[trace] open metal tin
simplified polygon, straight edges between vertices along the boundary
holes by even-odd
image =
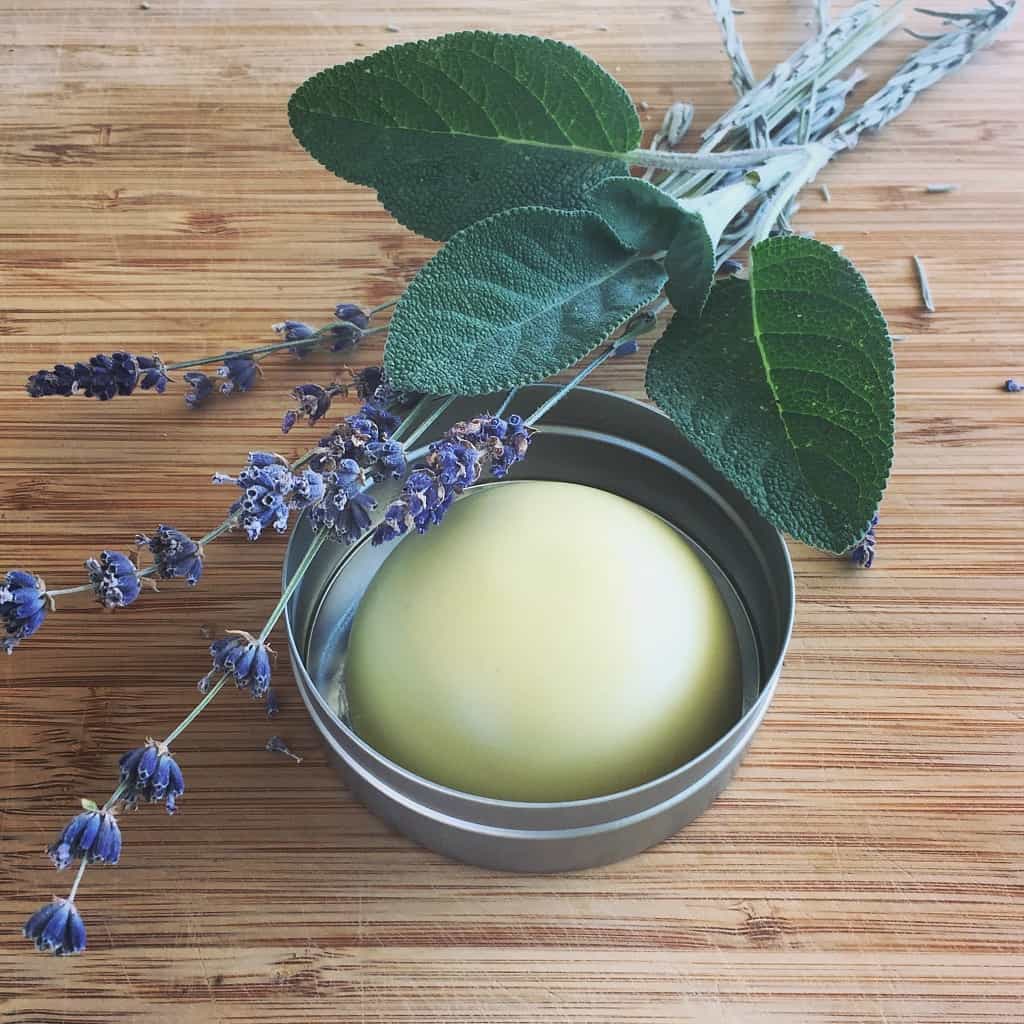
[[[367,539],[351,547],[325,543],[286,608],[286,628],[298,688],[332,760],[356,796],[382,818],[419,843],[457,859],[486,867],[525,872],[554,872],[592,867],[617,860],[657,844],[700,814],[726,786],[764,716],[775,689],[792,629],[795,596],[792,569],[784,540],[686,440],[663,414],[640,402],[599,390],[576,388],[546,415],[526,461],[514,469],[515,479],[562,480],[604,489],[648,507],[685,535],[701,553],[730,610],[740,643],[744,693],[742,714],[732,729],[704,752],[668,774],[632,789],[585,800],[554,803],[522,803],[481,797],[440,786],[402,768],[362,742],[342,717],[344,660],[349,627],[362,594],[393,546],[373,548]],[[453,423],[501,405],[504,394],[456,400],[418,443],[437,437]],[[304,517],[292,532],[282,574],[289,580],[307,548],[313,531]],[[511,411],[527,415],[552,393],[552,385],[536,385],[519,390]],[[374,487],[379,514],[400,486],[387,480]],[[414,535],[397,543],[416,543]]]

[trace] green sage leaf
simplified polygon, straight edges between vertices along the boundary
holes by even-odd
[[[850,262],[825,245],[807,238],[785,237],[762,241],[751,250],[749,281],[733,278],[715,283],[700,319],[676,315],[652,351],[646,380],[649,394],[681,430],[769,521],[801,541],[839,554],[861,539],[884,491],[892,460],[894,423],[892,350],[886,324],[863,279]]]
[[[398,303],[390,323],[384,361],[390,381],[400,389],[440,394],[477,394],[538,381],[574,364],[659,293],[666,280],[661,264],[624,245],[604,221],[593,212],[527,207],[501,212],[456,234],[419,272]]]
[[[711,288],[715,266],[714,246],[701,215],[681,208],[677,201],[660,189],[641,179],[630,177],[615,177],[604,180],[587,193],[586,204],[603,218],[627,245],[645,254],[658,254],[663,259],[668,279],[665,292],[676,310],[690,316],[699,316]]]
[[[445,239],[462,228],[501,210],[531,204],[577,209],[586,190],[604,177],[628,173],[624,155],[639,144],[641,131],[636,111],[624,88],[588,57],[567,44],[529,36],[470,31],[394,46],[359,60],[327,69],[304,82],[290,98],[289,113],[293,133],[314,158],[340,177],[375,188],[382,203],[402,224],[431,238]]]

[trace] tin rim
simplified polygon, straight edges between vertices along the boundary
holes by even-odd
[[[304,701],[319,730],[325,732],[317,717],[325,719],[371,760],[379,761],[396,775],[445,801],[525,813],[594,808],[612,801],[629,800],[694,770],[703,761],[714,762],[717,756],[749,730],[748,740],[763,718],[774,693],[791,637],[795,618],[795,578],[788,548],[781,533],[771,527],[771,536],[785,572],[783,582],[786,594],[777,653],[770,663],[761,667],[761,690],[757,698],[728,731],[697,755],[671,771],[633,787],[579,800],[544,802],[514,801],[482,796],[442,785],[405,768],[368,744],[342,719],[326,700],[307,670],[305,657],[296,640],[292,609],[301,587],[293,595],[283,611],[293,670]],[[634,406],[649,414],[668,420],[664,413],[643,401],[602,389],[579,387],[575,391],[592,394]],[[282,566],[282,592],[288,582],[288,572],[299,530],[291,531]],[[365,536],[342,555],[332,579],[344,570],[344,564],[370,537]],[[361,764],[359,772],[393,795],[393,789],[388,783],[371,775]],[[420,811],[444,814],[403,794],[401,803],[412,801]],[[341,749],[335,738],[327,735],[332,749]],[[555,390],[556,385],[532,385],[531,388]]]

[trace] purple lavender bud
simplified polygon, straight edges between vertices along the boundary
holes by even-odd
[[[58,364],[51,370],[41,370],[29,377],[26,386],[27,393],[32,397],[46,397],[57,395],[64,397],[69,397],[74,393],[75,379],[76,381],[74,368],[63,364]]]
[[[345,322],[339,322],[323,330],[323,336],[328,343],[329,350],[333,352],[345,351],[354,347],[362,339],[362,330],[353,323]]]
[[[364,402],[371,398],[375,397],[375,393],[379,387],[386,382],[386,376],[382,366],[369,366],[360,370],[353,375],[353,386],[357,396]]]
[[[150,738],[142,747],[136,748],[122,755],[119,762],[120,780],[125,787],[125,802],[130,807],[134,807],[141,801],[152,803],[164,802],[168,815],[176,811],[176,799],[186,791],[182,773],[167,745]]]
[[[159,394],[165,393],[169,379],[164,364],[157,355],[150,357],[140,356],[136,359],[139,370],[139,385],[142,390],[153,390]]]
[[[326,488],[326,483],[323,476],[314,470],[307,468],[295,476],[295,483],[290,496],[291,507],[299,511],[319,505],[324,499]]]
[[[326,387],[316,384],[309,383],[299,385],[293,389],[292,394],[298,403],[297,408],[285,414],[282,424],[282,431],[287,433],[299,418],[305,418],[311,426],[324,417],[330,409],[333,397],[343,391],[342,387],[333,384]]]
[[[265,528],[272,525],[280,534],[287,530],[289,514],[298,480],[291,472],[282,456],[265,452],[250,452],[247,464],[236,478],[226,474],[213,474],[214,484],[233,483],[242,490],[242,494],[230,507],[229,514],[237,517],[251,542],[257,540]]]
[[[728,258],[721,263],[717,269],[717,273],[728,275],[734,275],[743,269],[743,264],[739,261],[732,258]]]
[[[388,474],[397,479],[404,475],[407,468],[407,463],[404,446],[400,442],[389,440],[367,443],[366,448],[367,457],[380,467]]]
[[[366,330],[369,325],[369,317],[360,306],[350,303],[342,303],[335,306],[335,318],[340,321],[352,324],[361,331]]]
[[[87,363],[77,362],[72,368],[60,363],[51,371],[41,370],[28,379],[26,390],[33,397],[56,395],[67,396],[80,394],[106,401],[119,395],[131,395],[139,381],[140,362],[135,356],[125,352],[115,352],[111,354],[96,354]],[[147,370],[156,369],[153,360],[147,359]]]
[[[184,578],[189,586],[195,586],[202,575],[204,556],[199,544],[177,529],[161,524],[152,538],[142,534],[136,535],[136,545],[149,548],[157,574],[162,579]]]
[[[53,902],[42,907],[31,916],[23,927],[23,936],[33,940],[38,950],[51,952],[59,956],[81,953],[86,947],[86,931],[82,920],[73,902],[63,898],[54,898]]]
[[[280,711],[280,704],[278,695],[275,689],[271,688],[267,693],[265,705],[266,717],[271,718],[277,715]]]
[[[44,622],[48,608],[48,602],[43,581],[33,574],[19,570],[11,570],[0,581],[0,620],[4,623],[5,635],[0,641],[0,649],[10,655],[20,641],[33,635]]]
[[[272,326],[273,330],[282,336],[284,341],[297,343],[289,349],[292,353],[301,358],[309,354],[312,350],[312,344],[301,344],[316,336],[317,330],[310,325],[296,320],[286,320]]]
[[[872,567],[876,550],[876,528],[880,519],[877,513],[872,517],[864,537],[850,550],[849,559],[859,568],[868,569]]]
[[[213,661],[213,667],[207,678],[220,673],[227,673],[233,678],[238,688],[247,690],[255,699],[265,696],[270,687],[271,671],[269,647],[243,631],[231,631],[230,635],[211,644],[210,650]]]
[[[191,390],[187,392],[184,397],[190,408],[197,408],[207,397],[213,393],[215,386],[215,379],[202,372],[190,371],[183,375],[184,380]]]
[[[229,354],[217,372],[218,376],[225,379],[220,388],[221,394],[229,395],[235,391],[244,393],[251,389],[256,379],[258,372],[258,364],[249,356]]]
[[[1007,392],[1012,393],[1017,393],[1024,392],[1024,384],[1021,383],[1014,379],[1011,378],[1006,380],[1004,387]]]
[[[85,810],[74,817],[65,827],[58,839],[48,847],[47,851],[54,866],[60,870],[64,869],[76,859],[86,860],[91,863],[114,864],[118,862],[121,849],[120,829],[112,812],[96,809],[92,803],[92,809]]]
[[[124,607],[134,602],[139,597],[141,586],[137,568],[128,556],[119,552],[102,551],[99,560],[91,558],[86,560],[85,565],[99,602],[109,609]]]
[[[614,346],[612,354],[612,358],[617,358],[635,354],[639,347],[636,338],[628,338],[621,341]]]

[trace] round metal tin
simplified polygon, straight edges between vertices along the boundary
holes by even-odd
[[[563,480],[608,490],[651,509],[683,533],[701,553],[730,609],[740,643],[744,677],[743,711],[733,728],[702,754],[668,774],[632,789],[586,800],[555,803],[524,803],[491,799],[449,789],[407,771],[362,742],[338,712],[348,631],[361,596],[391,547],[372,547],[367,539],[351,547],[326,543],[286,607],[286,627],[298,688],[333,762],[357,797],[382,818],[419,843],[457,859],[487,867],[524,872],[557,872],[606,864],[647,848],[671,835],[702,812],[725,787],[764,716],[775,689],[792,628],[795,596],[792,569],[784,540],[682,436],[667,417],[644,403],[598,390],[577,387],[546,415],[526,461],[515,468],[515,479]],[[499,406],[504,394],[455,400],[417,444],[437,436],[455,422]],[[312,530],[304,517],[292,531],[282,575],[289,580],[308,546]],[[518,391],[511,411],[528,414],[553,392],[551,385],[535,385]],[[400,485],[387,480],[374,488],[379,513]]]

